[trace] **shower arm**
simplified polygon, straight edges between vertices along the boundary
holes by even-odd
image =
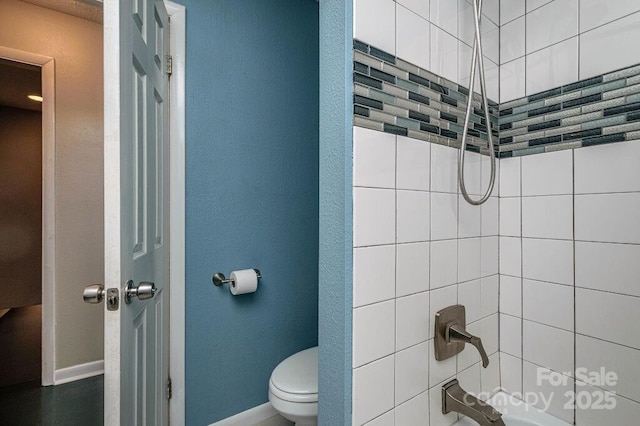
[[[469,83],[469,93],[462,137],[462,141],[458,161],[458,175],[461,192],[465,200],[472,205],[479,205],[484,203],[490,196],[493,190],[496,176],[495,151],[488,106],[482,47],[481,41],[480,20],[481,16],[482,0],[473,0],[475,34],[472,55],[472,60]],[[476,67],[479,63],[480,84],[481,94],[485,115],[487,131],[489,152],[491,163],[491,177],[487,191],[481,199],[477,200],[473,200],[469,195],[466,188],[464,177],[464,160],[467,142],[468,131],[475,83]]]

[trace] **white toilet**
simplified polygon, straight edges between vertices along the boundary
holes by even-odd
[[[273,371],[269,383],[269,400],[273,407],[284,417],[291,421],[295,422],[296,426],[317,426],[318,406],[318,347],[313,347],[297,353],[282,361]]]

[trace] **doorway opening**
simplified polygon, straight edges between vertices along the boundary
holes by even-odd
[[[42,114],[41,68],[36,66],[0,59],[0,81],[12,83],[0,85],[0,387],[34,381],[41,382],[42,314]]]

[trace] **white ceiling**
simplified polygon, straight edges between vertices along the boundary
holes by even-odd
[[[57,11],[63,13],[78,17],[83,19],[102,24],[102,1],[96,0],[20,0],[22,1]]]

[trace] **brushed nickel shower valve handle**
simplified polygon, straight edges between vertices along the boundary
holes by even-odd
[[[486,368],[489,364],[489,360],[480,338],[469,333],[465,329],[461,327],[457,324],[454,324],[446,328],[446,335],[445,339],[447,343],[452,342],[459,342],[468,343],[476,347],[479,352],[482,359],[483,367]]]

